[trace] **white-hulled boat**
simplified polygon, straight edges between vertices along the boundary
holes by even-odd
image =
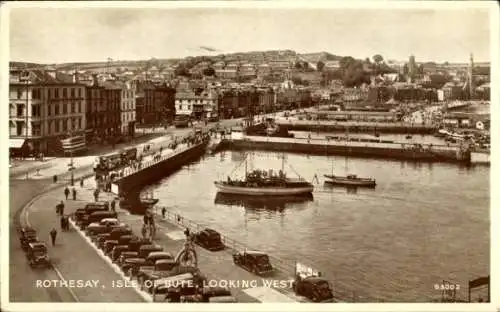
[[[353,186],[368,187],[375,187],[376,185],[376,180],[371,178],[360,178],[353,174],[350,174],[346,176],[324,175],[324,177],[328,179],[324,181],[326,182],[324,183],[335,185]]]
[[[302,180],[295,181],[287,179],[285,179],[277,183],[269,183],[263,179],[262,184],[254,183],[250,183],[247,181],[216,181],[214,183],[220,193],[244,195],[261,196],[286,196],[312,194],[314,187],[310,182]]]
[[[267,171],[261,170],[254,170],[250,172],[247,172],[246,160],[245,158],[245,178],[242,180],[232,180],[229,176],[226,181],[215,181],[214,183],[219,193],[252,196],[287,196],[311,194],[315,187],[309,182],[301,178],[295,179],[288,178],[284,172],[283,168],[277,173],[271,170]],[[284,156],[283,158],[283,167],[284,165]]]

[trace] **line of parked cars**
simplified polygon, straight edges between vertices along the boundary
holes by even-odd
[[[51,268],[52,266],[51,261],[48,255],[47,247],[45,243],[38,240],[37,232],[34,228],[30,227],[23,227],[20,231],[20,241],[21,247],[25,252],[26,257],[28,262],[31,267],[36,267]]]
[[[74,220],[77,225],[105,255],[123,271],[131,280],[126,283],[131,283],[152,295],[154,301],[181,302],[236,302],[229,289],[217,287],[205,287],[207,279],[197,267],[182,265],[174,255],[151,241],[135,235],[128,225],[119,221],[115,212],[110,212],[107,203],[101,202],[87,204],[84,208],[79,208],[74,215]],[[207,249],[220,250],[221,246],[216,243],[208,232],[194,234],[194,241]]]

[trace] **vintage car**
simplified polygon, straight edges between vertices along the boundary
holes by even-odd
[[[121,252],[119,259],[117,262],[118,266],[123,267],[123,265],[125,265],[127,259],[133,258],[137,258],[138,256],[138,252],[132,251],[125,251]]]
[[[91,223],[95,223],[99,222],[104,219],[110,218],[114,218],[118,217],[116,212],[108,211],[95,211],[91,213],[83,215],[83,219],[78,222],[77,225],[83,230],[85,230],[87,226],[91,224]]]
[[[129,246],[127,245],[123,245],[119,244],[116,246],[114,246],[113,250],[112,250],[110,258],[111,258],[112,262],[117,262],[119,258],[121,255],[121,253],[129,250]]]
[[[302,277],[298,274],[296,278],[292,285],[293,289],[296,295],[303,296],[310,300],[314,302],[332,302],[334,298],[332,290],[330,283],[326,280],[320,277],[316,276],[312,276]]]
[[[131,229],[127,227],[116,227],[118,228],[114,228],[110,233],[110,234],[109,238],[112,239],[117,240],[122,236],[127,235],[131,235],[133,234]]]
[[[150,244],[148,245],[143,245],[139,247],[139,257],[142,258],[146,259],[150,253],[154,252],[158,252],[163,251],[163,248],[157,245]]]
[[[225,297],[232,296],[232,294],[229,288],[223,287],[203,287],[200,292],[200,302],[210,302],[210,299],[217,297]]]
[[[237,265],[257,275],[265,275],[273,272],[273,268],[270,262],[268,255],[262,252],[258,251],[245,251],[243,252],[238,252],[233,255],[233,262]]]
[[[125,224],[119,222],[118,219],[114,218],[105,218],[99,222],[95,222],[88,225],[86,229],[85,233],[90,236],[99,234],[104,233],[108,233],[112,231],[112,229],[119,227],[129,227]]]
[[[167,252],[160,251],[150,252],[149,254],[144,260],[142,263],[138,262],[131,266],[127,275],[131,277],[135,277],[140,272],[138,271],[142,268],[147,268],[154,269],[157,260],[174,260],[174,256],[171,253]]]
[[[158,301],[158,295],[163,295],[164,301],[173,302],[180,302],[180,297],[184,295],[192,295],[196,294],[197,285],[195,281],[195,276],[189,273],[185,273],[155,280],[153,283],[151,293],[153,297],[153,301]]]
[[[138,239],[138,237],[133,234],[127,234],[129,235],[124,235],[119,237],[118,239],[119,245],[126,245],[128,246],[130,242]]]
[[[152,276],[164,277],[168,276],[167,274],[175,267],[179,264],[173,259],[161,259],[156,261],[154,267],[140,267],[136,277],[143,290],[144,282],[146,280],[152,280]],[[165,276],[161,275],[165,274]]]
[[[75,213],[74,215],[75,217],[75,221],[82,221],[84,215],[88,215],[94,212],[99,211],[109,211],[109,203],[107,202],[94,202],[96,203],[91,203],[87,204],[84,208],[78,208]]]
[[[225,247],[221,240],[221,235],[216,231],[212,229],[206,228],[199,232],[198,232],[193,235],[193,241],[200,246],[210,251],[219,251],[224,249]]]
[[[132,239],[128,244],[129,248],[130,251],[134,251],[139,252],[141,246],[147,245],[151,245],[152,243],[152,241],[148,239],[142,238]]]
[[[30,227],[26,227],[21,229],[20,234],[20,243],[23,250],[28,250],[29,244],[30,243],[38,241],[37,237],[37,233],[36,230]]]
[[[170,277],[189,273],[190,274],[197,278],[197,280],[205,280],[205,277],[201,273],[201,272],[197,267],[189,266],[185,266],[175,265],[171,270],[167,271],[160,271],[148,273],[143,275],[144,277],[141,285],[145,285],[145,287],[140,287],[146,290],[151,294],[153,290],[151,286],[153,282],[160,279],[164,279]]]
[[[47,268],[51,267],[51,263],[47,252],[47,246],[42,242],[32,242],[28,244],[27,252],[26,256],[31,267],[40,266],[46,267]]]

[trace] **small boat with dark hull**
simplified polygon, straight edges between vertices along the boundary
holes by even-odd
[[[372,178],[361,178],[356,176],[358,175],[350,174],[346,176],[324,175],[325,178],[327,178],[325,181],[326,184],[337,185],[347,186],[368,187],[375,187],[376,185],[376,180]]]

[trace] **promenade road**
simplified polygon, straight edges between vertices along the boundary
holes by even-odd
[[[18,223],[22,208],[34,197],[38,194],[43,193],[50,186],[48,181],[39,180],[35,181],[11,181],[9,220],[11,220],[9,227],[9,277],[8,281],[3,280],[9,284],[9,298],[11,302],[75,302],[70,292],[64,288],[39,288],[35,287],[37,280],[58,280],[59,278],[54,270],[33,270],[27,263],[25,255],[20,246],[18,233],[16,227],[20,225]]]

